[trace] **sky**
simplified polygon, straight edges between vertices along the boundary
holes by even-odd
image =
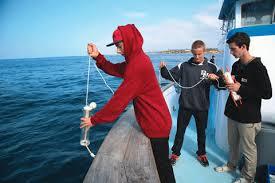
[[[118,25],[135,24],[142,34],[144,39],[144,43],[143,47],[145,51],[158,51],[170,49],[181,49],[190,48],[192,42],[198,39],[205,41],[207,47],[216,47],[222,36],[220,31],[221,23],[218,19],[220,8],[222,4],[222,0],[174,0],[168,1],[154,0],[73,0],[0,0],[0,59],[25,58],[50,57],[67,56],[82,56],[86,55],[86,47],[87,43],[91,42],[95,43],[102,54],[115,54],[115,48],[104,46],[112,41],[112,34]]]

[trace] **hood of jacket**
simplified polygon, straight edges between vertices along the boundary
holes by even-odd
[[[120,31],[122,35],[123,42],[124,48],[124,54],[127,62],[129,62],[133,56],[134,56],[140,53],[141,52],[143,52],[142,48],[143,42],[143,38],[141,34],[135,26],[134,24],[127,24],[129,25],[122,26],[118,26],[118,28]]]

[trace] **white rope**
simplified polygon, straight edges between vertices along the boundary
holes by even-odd
[[[95,154],[91,152],[91,151],[87,145],[85,146],[93,159],[94,157],[95,159]]]
[[[91,63],[90,65],[91,61],[90,57],[89,55],[88,68],[87,80],[86,91],[86,106],[88,106],[88,100],[89,86],[90,71],[90,67]],[[95,156],[91,151],[87,145],[85,145],[85,146],[89,152],[92,158],[93,157],[94,159]]]
[[[205,79],[207,78],[202,78],[199,82],[194,85],[189,87],[185,87],[181,85],[177,82],[176,82],[174,78],[167,67],[165,66],[164,66],[167,70],[172,79],[180,88],[187,89],[191,89],[195,87],[199,84]]]
[[[110,90],[113,94],[114,94],[114,93],[113,89],[109,86],[101,73],[95,63],[94,64],[94,65],[97,71],[100,75],[105,84]]]
[[[88,104],[88,93],[89,91],[88,92],[89,88],[89,84],[90,70],[90,65],[91,59],[90,61],[90,57],[89,55],[88,69],[87,80],[86,93],[86,107]]]
[[[195,87],[199,84],[205,79],[208,79],[206,78],[202,78],[199,82],[194,85],[189,87],[185,87],[181,85],[177,82],[175,80],[169,70],[166,66],[164,66],[167,70],[172,79],[180,88],[187,89],[191,89]],[[216,80],[218,84],[217,83],[218,88],[225,89],[227,88],[225,87],[221,87],[219,83],[218,79],[214,79]]]
[[[161,83],[162,80],[160,79],[162,79],[161,74],[161,70],[159,68],[158,73],[158,80],[160,85]]]
[[[217,84],[218,88],[224,89],[228,89],[225,87],[221,87],[219,83],[218,79],[214,79],[217,81],[218,85]]]

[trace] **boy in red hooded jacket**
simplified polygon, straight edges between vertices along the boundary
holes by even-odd
[[[150,139],[153,152],[159,176],[162,183],[171,183],[175,182],[174,173],[169,161],[169,149],[168,142],[171,125],[171,117],[159,85],[150,59],[144,52],[142,48],[143,42],[142,36],[136,27],[132,23],[125,26],[120,26],[113,32],[113,43],[106,46],[116,45],[117,49],[117,52],[125,57],[125,62],[114,64],[106,60],[104,56],[101,55],[94,44],[88,44],[88,54],[95,60],[98,67],[108,74],[118,77],[123,78],[123,81],[108,103],[99,111],[90,118],[81,118],[81,128],[88,126],[93,126],[101,123],[114,122],[127,106],[129,102],[133,101],[134,110],[137,121],[145,135]]]

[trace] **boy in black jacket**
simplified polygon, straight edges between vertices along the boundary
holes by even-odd
[[[209,164],[206,154],[205,145],[206,138],[205,131],[207,127],[208,113],[209,105],[209,101],[210,85],[214,83],[219,77],[215,74],[217,74],[218,70],[216,65],[210,62],[204,57],[205,49],[205,45],[203,41],[197,39],[192,45],[192,51],[193,57],[186,62],[184,62],[173,68],[169,72],[165,65],[164,61],[160,63],[161,73],[162,77],[169,80],[178,82],[181,86],[185,86],[181,90],[181,94],[179,100],[179,106],[177,122],[177,130],[174,142],[172,149],[172,154],[170,158],[171,164],[174,165],[181,155],[180,151],[182,147],[184,134],[187,127],[193,114],[196,122],[197,134],[197,141],[198,145],[197,158],[200,163],[204,166],[208,166]]]
[[[270,80],[267,71],[260,58],[251,56],[249,52],[250,38],[246,33],[240,32],[236,32],[231,38],[227,40],[231,53],[236,58],[240,59],[234,63],[232,67],[231,75],[235,79],[235,83],[226,85],[229,91],[237,92],[241,97],[240,101],[237,106],[236,104],[230,95],[228,98],[225,109],[225,114],[228,118],[228,133],[229,155],[229,159],[227,164],[214,169],[218,172],[225,172],[235,170],[239,159],[240,151],[244,157],[244,166],[241,172],[241,177],[235,181],[235,183],[244,182],[253,182],[255,177],[257,161],[257,147],[254,139],[261,129],[261,99],[270,99],[272,96],[272,90]]]

